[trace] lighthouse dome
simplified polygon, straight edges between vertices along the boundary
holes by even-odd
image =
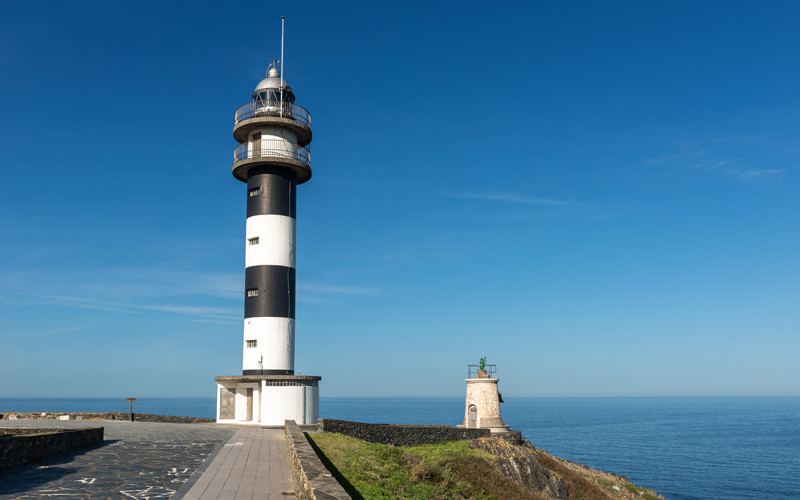
[[[272,65],[268,71],[265,78],[258,84],[253,93],[253,98],[256,99],[260,97],[263,100],[278,100],[281,86],[283,82],[283,96],[286,101],[294,102],[294,96],[291,88],[286,81],[281,82],[280,71]]]

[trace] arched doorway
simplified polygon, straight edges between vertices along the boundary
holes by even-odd
[[[468,409],[468,417],[467,428],[477,428],[477,407],[474,405],[470,405]]]

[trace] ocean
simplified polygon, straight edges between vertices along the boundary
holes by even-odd
[[[564,458],[627,477],[638,485],[648,487],[670,500],[745,499],[800,499],[800,397],[674,397],[650,398],[507,398],[501,406],[504,422],[519,431],[536,446]],[[323,398],[320,402],[320,417],[380,423],[441,424],[455,425],[462,422],[464,410],[464,398]],[[128,411],[128,403],[123,399],[28,399],[0,398],[0,413],[11,411]],[[208,398],[140,398],[134,405],[134,412],[214,418],[214,397]]]

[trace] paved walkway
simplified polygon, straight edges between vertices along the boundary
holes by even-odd
[[[181,492],[173,498],[187,500],[204,500],[225,499],[238,500],[267,499],[272,500],[294,498],[294,492],[284,430],[247,427],[238,429],[235,434],[221,449],[198,477],[193,477]]]
[[[104,443],[93,447],[80,449],[46,458],[36,463],[17,466],[0,472],[0,499],[41,499],[55,497],[63,498],[98,499],[120,498],[149,500],[166,499],[173,495],[216,449],[223,450],[226,442],[237,433],[237,428],[212,424],[183,424],[105,421],[3,420],[0,425],[4,427],[59,428],[104,427]]]

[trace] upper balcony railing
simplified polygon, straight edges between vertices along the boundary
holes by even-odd
[[[481,366],[477,364],[468,365],[468,374],[467,378],[476,378],[481,371]],[[484,370],[489,378],[496,378],[496,364],[484,364],[483,372]]]
[[[243,105],[236,110],[235,117],[235,126],[245,120],[260,117],[280,117],[290,119],[307,126],[310,127],[311,123],[311,117],[309,112],[303,107],[287,101],[282,102],[269,100],[270,101],[253,101]]]
[[[310,168],[310,149],[308,146],[302,147],[298,147],[281,140],[262,140],[259,148],[258,144],[252,148],[248,148],[246,144],[242,144],[235,148],[233,155],[234,157],[234,163],[247,159],[262,158],[267,158],[288,159],[301,162],[306,166]]]

